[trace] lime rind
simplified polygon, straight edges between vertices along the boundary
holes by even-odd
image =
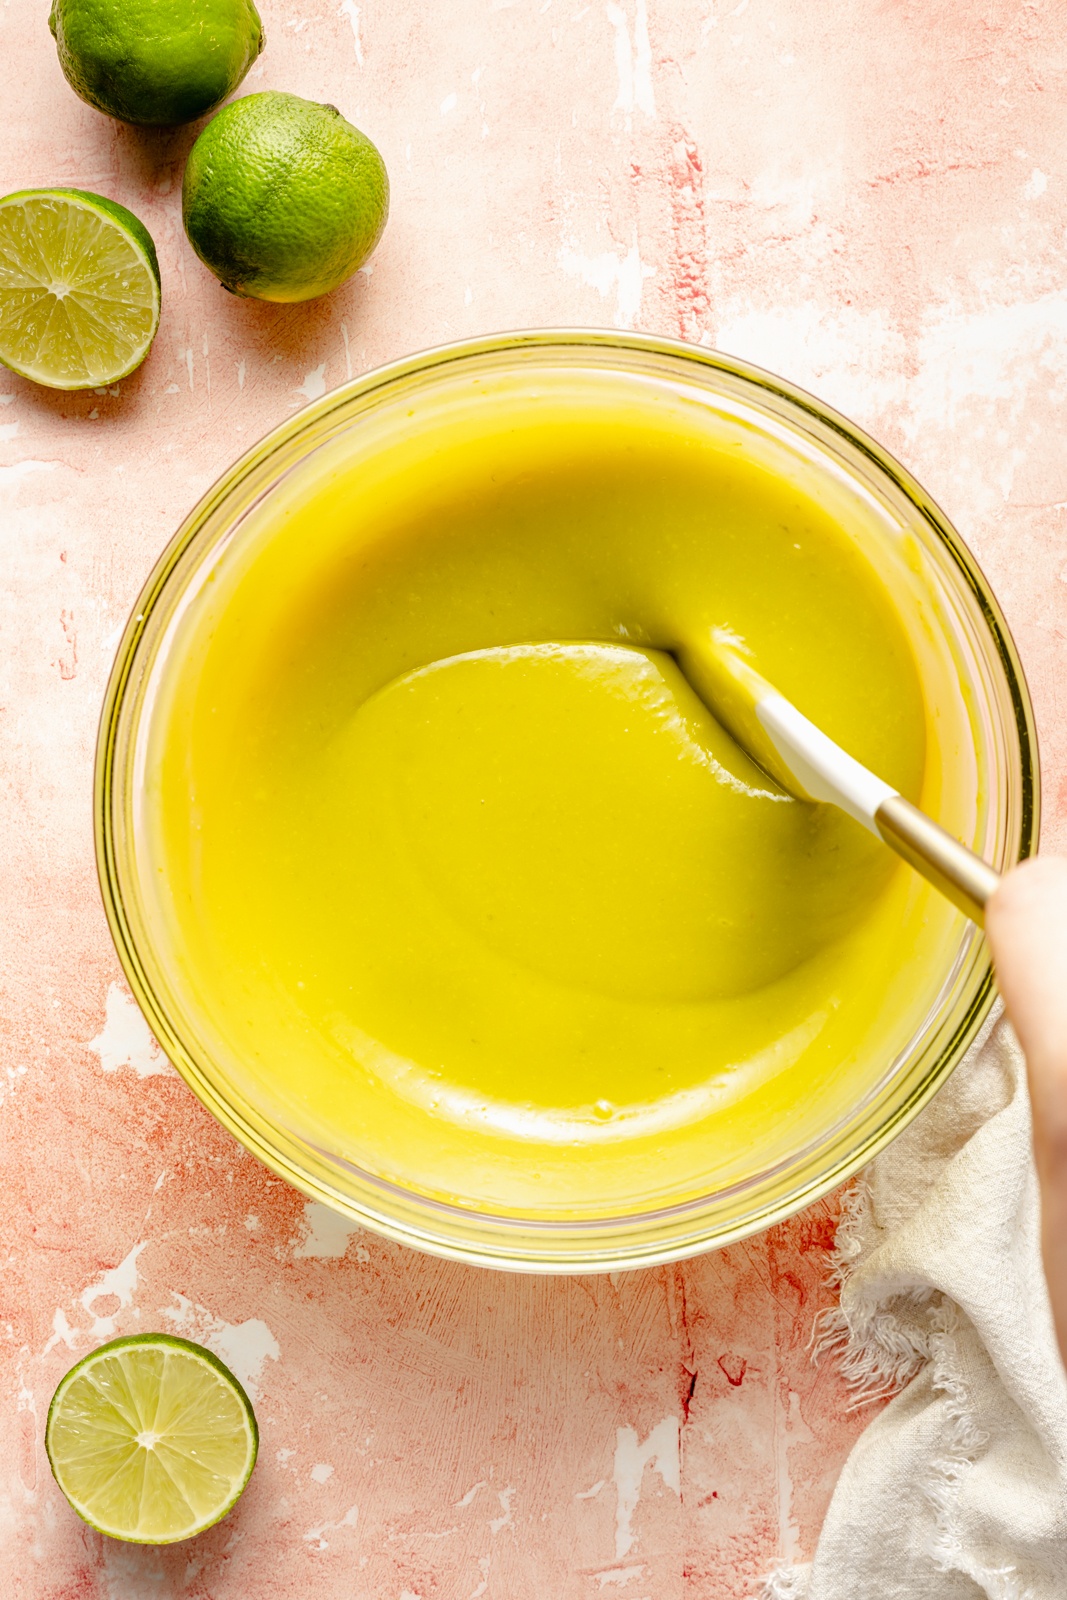
[[[67,391],[106,386],[127,376],[144,361],[157,330],[160,311],[159,266],[151,237],[137,217],[115,202],[85,191],[69,189],[22,190],[0,199],[0,363],[34,382]]]
[[[98,1532],[120,1541],[157,1545],[180,1542],[208,1529],[228,1514],[248,1483],[258,1452],[258,1429],[251,1404],[240,1382],[218,1358],[198,1344],[167,1334],[144,1334],[117,1339],[88,1354],[63,1377],[50,1403],[45,1432],[46,1451],[57,1483],[74,1510]]]
[[[213,110],[239,85],[264,47],[264,30],[253,0],[53,0],[48,20],[64,75],[74,92],[99,111],[132,125],[167,127],[191,122]]]
[[[189,155],[183,180],[183,224],[194,251],[225,288],[238,295],[280,303],[302,302],[334,291],[362,266],[379,242],[389,214],[389,182],[385,164],[375,145],[334,107],[280,91],[268,90],[244,96],[223,108],[199,135]]]

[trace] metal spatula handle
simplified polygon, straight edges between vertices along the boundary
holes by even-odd
[[[984,926],[984,907],[1000,881],[1000,875],[985,861],[902,796],[896,793],[883,800],[875,812],[874,819],[879,833],[889,846],[979,926]]]

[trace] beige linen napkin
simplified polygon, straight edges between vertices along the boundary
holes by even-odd
[[[779,1570],[766,1583],[766,1600],[1067,1600],[1067,1383],[1057,1352],[1039,1253],[1038,1198],[1030,1144],[1030,1112],[1022,1054],[1006,1020],[996,1015],[936,1099],[868,1169],[839,1228],[834,1269],[841,1285],[840,1306],[818,1332],[822,1358],[835,1348],[859,1397],[894,1393],[859,1439],[840,1475],[811,1566]]]

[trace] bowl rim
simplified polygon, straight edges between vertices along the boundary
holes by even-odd
[[[411,378],[475,358],[538,349],[591,347],[601,352],[634,352],[683,360],[752,384],[837,434],[905,495],[957,568],[990,637],[1007,686],[1019,749],[1019,860],[1036,853],[1040,821],[1039,755],[1035,719],[1024,672],[1005,618],[981,567],[946,515],[902,464],[858,426],[801,387],[742,359],[678,339],[626,330],[578,327],[547,327],[507,331],[444,343],[377,366],[300,408],[244,451],[198,500],[160,552],[139,592],[118,644],[101,708],[94,768],[94,830],[97,872],[107,921],[127,983],[167,1055],[194,1095],[251,1154],[297,1190],[394,1240],[447,1259],[512,1270],[561,1274],[657,1265],[721,1247],[776,1225],[852,1177],[908,1125],[945,1082],[981,1028],[997,997],[990,960],[951,1036],[939,1048],[937,1060],[902,1103],[853,1148],[770,1203],[738,1215],[733,1223],[663,1240],[618,1240],[661,1216],[697,1215],[731,1188],[672,1205],[568,1226],[565,1219],[492,1216],[428,1196],[358,1168],[284,1129],[292,1145],[353,1172],[395,1205],[383,1208],[354,1199],[280,1149],[255,1122],[268,1126],[267,1117],[247,1115],[216,1088],[172,1025],[141,959],[124,903],[116,831],[115,765],[120,722],[140,648],[156,606],[187,549],[237,486],[289,445],[353,401]],[[516,1228],[535,1234],[584,1236],[589,1242],[579,1254],[563,1255],[536,1247],[516,1250]],[[465,1242],[437,1230],[423,1218],[398,1218],[397,1200],[427,1215],[475,1225]]]

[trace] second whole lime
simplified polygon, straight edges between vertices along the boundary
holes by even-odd
[[[331,106],[270,90],[243,98],[224,108],[201,133],[190,154],[183,183],[183,218],[189,241],[200,258],[226,288],[239,295],[277,302],[299,302],[333,291],[359,268],[379,242],[388,214],[389,184],[384,162],[373,143]]]
[[[262,24],[253,0],[53,0],[48,24],[55,38],[61,66],[70,85],[82,99],[110,116],[136,125],[165,126],[187,123],[211,111],[237,87],[264,46]]]

